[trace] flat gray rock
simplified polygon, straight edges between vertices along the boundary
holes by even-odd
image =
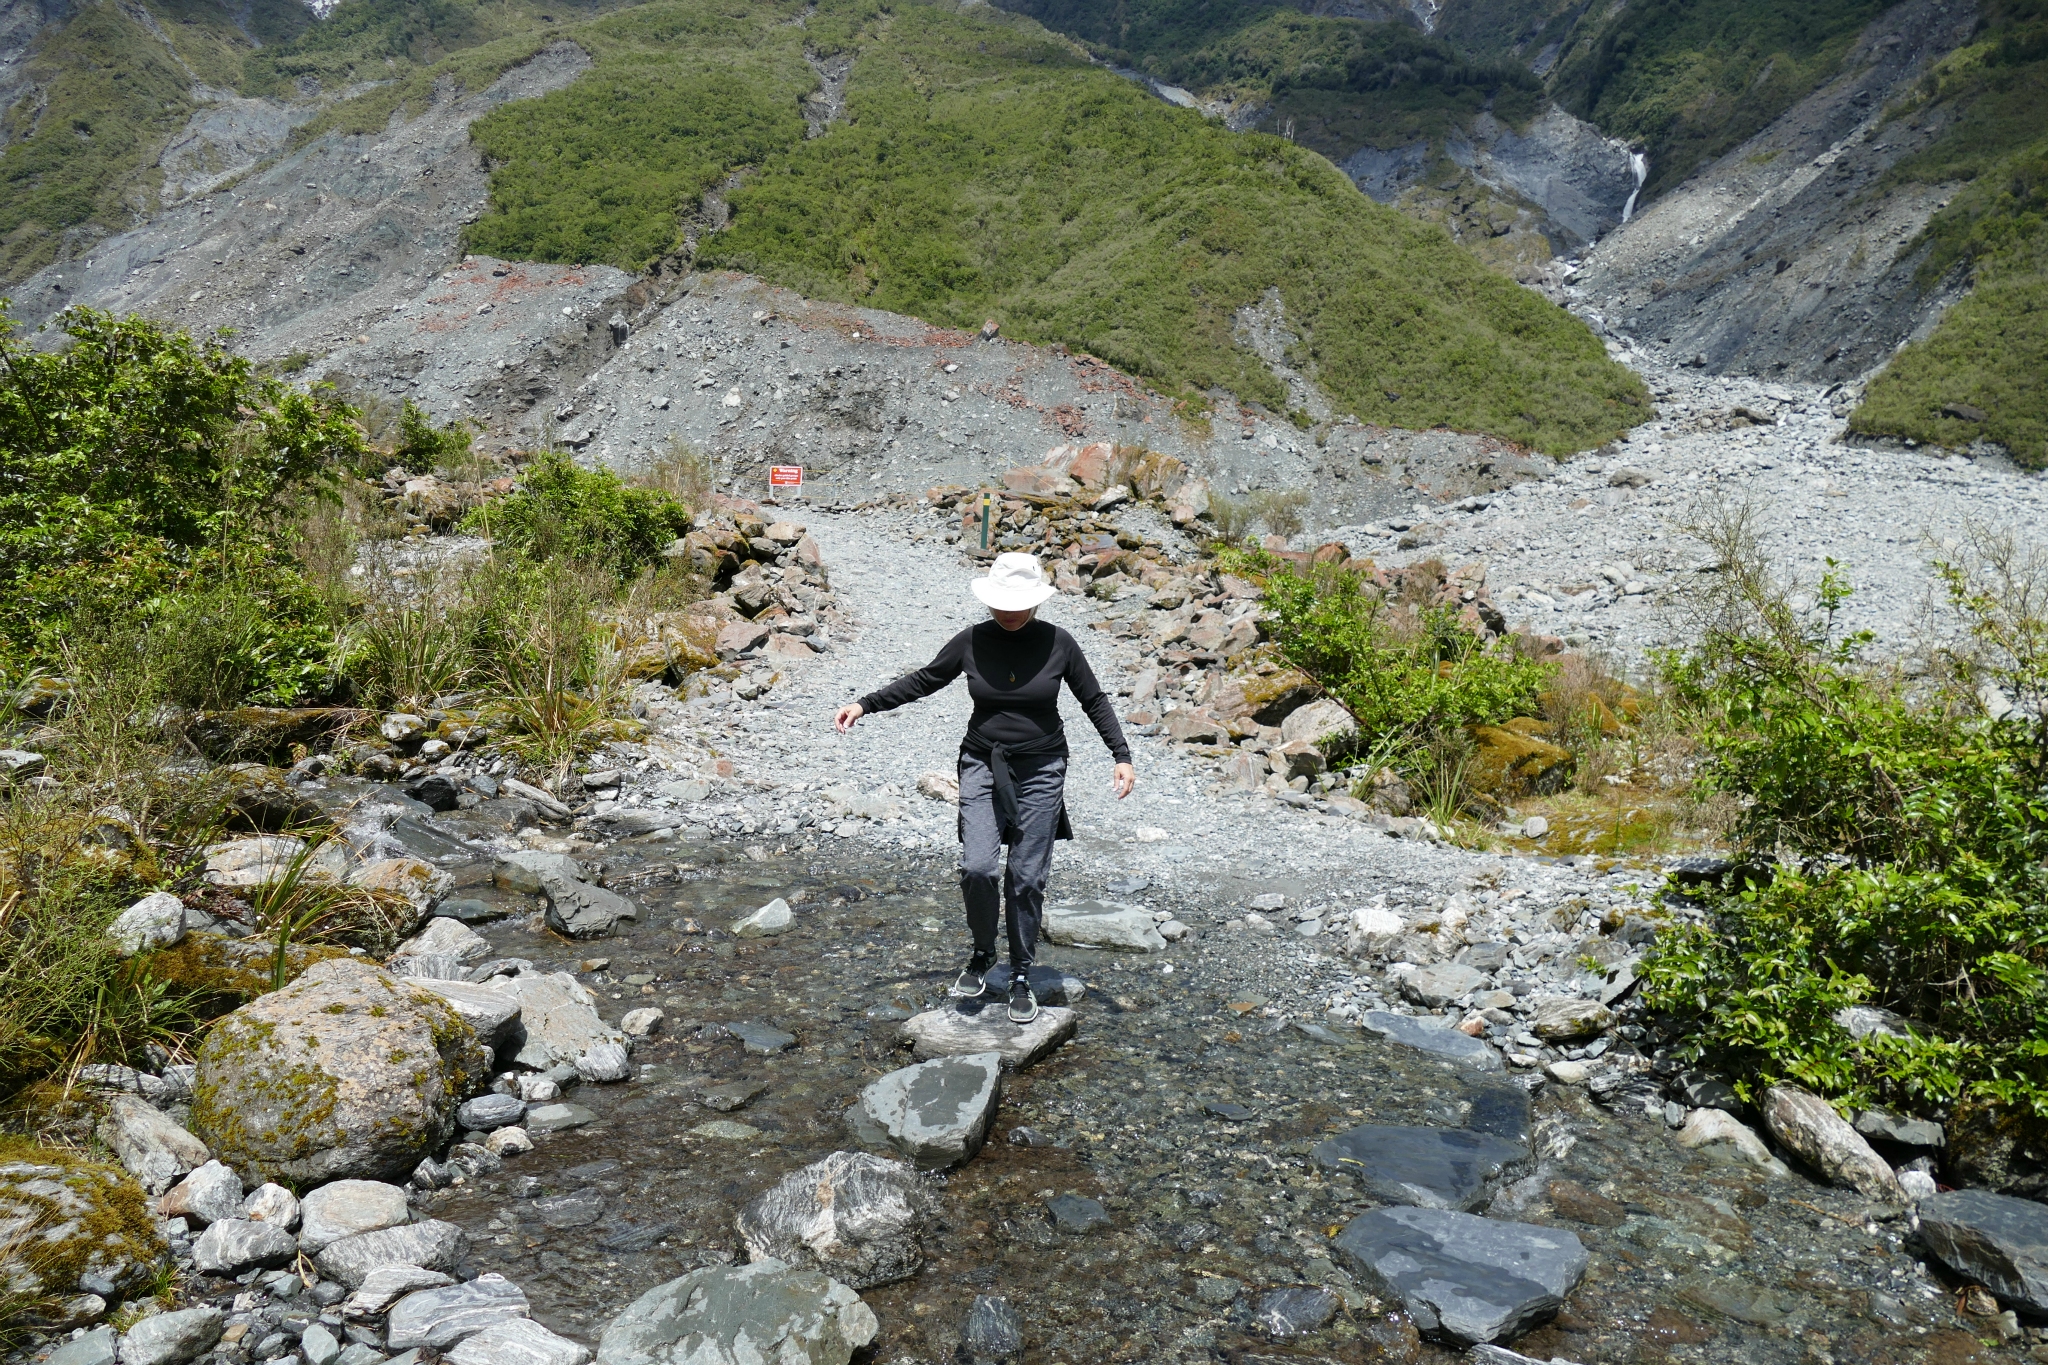
[[[1424,1337],[1465,1345],[1511,1338],[1553,1315],[1582,1277],[1590,1257],[1574,1234],[1557,1228],[1496,1221],[1459,1212],[1418,1208],[1381,1208],[1354,1218],[1335,1239],[1335,1251],[1368,1289],[1401,1300]]]
[[[439,995],[476,1033],[481,1041],[496,1050],[513,1040],[523,1011],[519,999],[509,991],[464,980],[430,976],[412,976],[412,980]]]
[[[403,1225],[410,1220],[411,1210],[406,1191],[397,1185],[369,1180],[339,1180],[310,1191],[299,1203],[299,1246],[310,1255],[341,1239],[355,1235]]]
[[[603,1215],[607,1201],[602,1191],[591,1187],[545,1197],[534,1201],[534,1210],[547,1226],[560,1229],[572,1228],[594,1224]]]
[[[1481,988],[1488,980],[1487,974],[1476,967],[1460,963],[1446,963],[1419,967],[1401,978],[1400,992],[1404,998],[1428,1008],[1437,1009]]]
[[[569,972],[522,973],[502,989],[522,1007],[519,1021],[514,1027],[510,1045],[517,1049],[510,1061],[522,1068],[544,1071],[562,1064],[572,1064],[600,1043],[624,1043],[624,1033],[606,1024],[598,1014],[598,998]],[[507,1060],[500,1049],[501,1065]]]
[[[1040,1060],[1074,1037],[1078,1020],[1072,1009],[1045,1006],[1030,1024],[1020,1025],[1009,1022],[1005,1005],[1000,999],[957,1003],[914,1016],[903,1024],[900,1035],[912,1041],[914,1057],[920,1060],[993,1051],[999,1053],[1007,1066],[1020,1070]]]
[[[583,1106],[565,1101],[534,1106],[527,1111],[525,1126],[529,1133],[549,1133],[584,1126],[596,1120],[596,1113]]]
[[[719,1266],[700,1270],[663,1284],[640,1297],[606,1327],[597,1348],[596,1365],[845,1365],[855,1351],[873,1340],[879,1329],[875,1315],[850,1287],[819,1272],[794,1269],[778,1259],[766,1258],[745,1266]]]
[[[363,1284],[370,1272],[381,1267],[412,1266],[452,1273],[467,1251],[467,1237],[458,1226],[435,1219],[417,1223],[357,1234],[333,1242],[316,1255],[315,1264],[322,1275],[353,1289]]]
[[[785,899],[778,897],[732,923],[731,930],[735,936],[743,938],[778,936],[795,926],[795,916]]]
[[[443,1357],[451,1365],[582,1365],[592,1357],[588,1347],[553,1332],[528,1318],[514,1318],[496,1324],[467,1337]]]
[[[208,1161],[212,1154],[204,1143],[146,1100],[133,1095],[115,1094],[105,1100],[105,1115],[98,1128],[99,1136],[150,1194],[162,1194],[188,1172]]]
[[[725,1025],[728,1031],[740,1040],[747,1051],[761,1055],[773,1055],[794,1046],[797,1040],[795,1035],[759,1021],[742,1021]]]
[[[1488,1183],[1530,1154],[1525,1147],[1488,1134],[1469,1130],[1391,1125],[1362,1125],[1315,1145],[1311,1156],[1327,1170],[1355,1175],[1371,1194],[1383,1201],[1429,1208],[1471,1211],[1486,1201]]]
[[[2048,1314],[2048,1205],[1982,1190],[1962,1190],[1936,1194],[1919,1202],[1920,1234],[1939,1259],[1963,1276],[1982,1282],[2001,1300],[2024,1313]]]
[[[342,1350],[341,1343],[324,1324],[316,1322],[306,1327],[300,1338],[300,1356],[305,1365],[336,1365]]]
[[[590,883],[553,876],[542,877],[541,892],[546,904],[545,920],[549,928],[570,938],[583,939],[609,936],[621,920],[638,920],[638,906],[627,897]]]
[[[1504,1071],[1505,1065],[1498,1053],[1484,1042],[1444,1025],[1385,1011],[1370,1011],[1360,1020],[1364,1028],[1396,1043],[1456,1059],[1479,1070]]]
[[[243,1186],[240,1178],[233,1170],[216,1160],[209,1160],[191,1171],[158,1201],[158,1212],[165,1217],[184,1217],[194,1224],[207,1224],[243,1216]]]
[[[1048,941],[1056,944],[1149,952],[1165,952],[1167,942],[1157,931],[1150,911],[1140,906],[1110,902],[1085,901],[1045,906],[1043,932]]]
[[[387,1347],[393,1351],[425,1346],[441,1352],[472,1335],[511,1319],[526,1318],[531,1308],[519,1287],[498,1274],[484,1274],[469,1282],[413,1292],[398,1300],[390,1309],[387,1324]]]
[[[61,1345],[49,1355],[43,1365],[115,1365],[119,1336],[111,1326],[101,1326]]]
[[[182,1365],[209,1350],[222,1336],[225,1321],[223,1311],[213,1305],[153,1315],[135,1324],[120,1340],[119,1357],[123,1365]]]
[[[982,1146],[1000,1102],[1002,1090],[1002,1057],[995,1051],[941,1058],[904,1068],[883,1077],[864,1089],[855,1110],[856,1126],[864,1141],[885,1142],[922,1167],[948,1167],[970,1159]]]
[[[860,1289],[914,1276],[923,1263],[922,1237],[937,1205],[910,1166],[874,1155],[840,1151],[791,1174],[744,1206],[735,1223],[751,1257],[816,1267]]]
[[[499,857],[493,867],[493,883],[501,889],[521,894],[536,895],[542,891],[545,878],[552,877],[570,881],[585,880],[585,870],[577,861],[567,855],[528,850],[520,850]]]
[[[230,1217],[213,1223],[192,1244],[193,1267],[204,1273],[233,1276],[253,1267],[277,1267],[295,1258],[299,1250],[298,1240],[292,1233],[276,1225]]]
[[[120,956],[131,957],[141,953],[174,946],[183,939],[187,926],[187,909],[178,897],[168,892],[158,891],[143,897],[120,914],[106,931],[115,942]]]
[[[1063,1193],[1044,1202],[1046,1209],[1059,1231],[1078,1235],[1089,1233],[1096,1228],[1109,1225],[1111,1219],[1105,1207],[1096,1199]]]
[[[446,1286],[455,1283],[448,1274],[415,1266],[387,1266],[371,1270],[343,1304],[344,1317],[364,1318],[383,1315],[398,1300],[415,1291]]]

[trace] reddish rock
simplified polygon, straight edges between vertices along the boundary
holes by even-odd
[[[717,652],[721,658],[731,658],[745,651],[759,647],[767,640],[771,632],[768,624],[749,621],[736,621],[728,624],[720,629],[717,639]]]

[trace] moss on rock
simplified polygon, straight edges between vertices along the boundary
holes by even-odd
[[[249,1001],[272,990],[276,944],[262,939],[239,940],[211,932],[188,933],[179,944],[152,954],[146,961],[154,979],[209,997]],[[329,945],[289,944],[286,955],[287,985],[319,962],[351,958],[348,949]]]
[[[111,1282],[120,1290],[131,1290],[150,1280],[169,1253],[139,1184],[117,1165],[87,1160],[72,1152],[46,1147],[21,1138],[0,1137],[0,1293],[15,1298],[77,1294],[82,1274]]]

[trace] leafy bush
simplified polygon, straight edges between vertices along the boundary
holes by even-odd
[[[1362,572],[1332,567],[1304,572],[1264,555],[1227,551],[1222,560],[1234,571],[1263,575],[1269,630],[1284,654],[1349,709],[1360,725],[1360,743],[1384,753],[1415,753],[1469,725],[1496,724],[1534,709],[1537,694],[1553,670],[1471,633],[1448,608],[1403,609]],[[1457,755],[1448,750],[1429,755],[1432,773],[1441,761],[1456,769]]]
[[[463,523],[534,562],[560,558],[606,569],[619,581],[629,580],[658,558],[662,550],[689,529],[692,509],[661,492],[627,485],[610,469],[583,470],[565,453],[551,451],[538,458],[524,473],[519,492],[473,511]]]
[[[1975,561],[1943,566],[1952,606],[1970,629],[1969,643],[1924,685],[1864,660],[1868,636],[1835,637],[1830,622],[1849,589],[1831,569],[1806,616],[1758,564],[1745,520],[1734,519],[1722,539],[1723,578],[1700,645],[1667,665],[1682,694],[1708,717],[1700,736],[1708,782],[1748,802],[1736,831],[1752,859],[1786,858],[1753,883],[1709,893],[1715,923],[1667,934],[1646,969],[1646,1001],[1677,1016],[1688,1054],[1730,1068],[1744,1093],[1787,1079],[1851,1103],[1940,1107],[1967,1096],[2048,1114],[2048,736],[2038,709],[2048,690],[2048,564],[1994,543]],[[1835,1016],[1849,1005],[1877,1005],[1909,1021],[1901,1030],[1854,1036]]]

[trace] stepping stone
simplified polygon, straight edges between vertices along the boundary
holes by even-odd
[[[937,1202],[924,1180],[907,1164],[870,1154],[840,1151],[793,1172],[744,1206],[735,1223],[751,1258],[819,1269],[857,1290],[910,1278],[924,1263],[923,1240],[937,1212]]]
[[[870,1343],[880,1328],[874,1313],[848,1285],[817,1271],[795,1269],[779,1259],[765,1258],[743,1266],[714,1266],[674,1279],[643,1294],[605,1328],[597,1349],[596,1365],[739,1365],[740,1361],[846,1365],[854,1351]]]
[[[1107,1226],[1111,1222],[1110,1215],[1100,1202],[1091,1198],[1072,1195],[1060,1195],[1046,1201],[1046,1207],[1059,1231],[1075,1234],[1084,1234],[1098,1227]]]
[[[1087,986],[1081,979],[1059,969],[1035,963],[1030,971],[1030,983],[1035,997],[1042,1006],[1076,1006],[1085,997]],[[987,973],[985,977],[990,995],[997,998],[1006,998],[1012,972],[1008,964],[1000,963]]]
[[[1482,1082],[1474,1085],[1466,1092],[1470,1107],[1464,1125],[1468,1129],[1526,1147],[1533,1141],[1533,1106],[1528,1092],[1514,1084],[1491,1084]]]
[[[1451,1028],[1445,1024],[1383,1011],[1370,1011],[1360,1020],[1364,1028],[1396,1043],[1449,1057],[1481,1070],[1504,1071],[1505,1065],[1498,1053],[1484,1042]]]
[[[310,1255],[339,1240],[362,1233],[401,1226],[411,1219],[411,1208],[406,1189],[381,1181],[346,1179],[331,1182],[307,1193],[299,1205],[300,1221],[299,1248]]]
[[[700,1086],[696,1092],[700,1100],[708,1107],[719,1112],[732,1112],[740,1109],[766,1091],[766,1085],[759,1082],[738,1081]]]
[[[1320,1330],[1332,1320],[1342,1303],[1337,1295],[1326,1289],[1310,1286],[1294,1286],[1270,1290],[1259,1298],[1252,1314],[1253,1324],[1277,1338],[1300,1335]]]
[[[2025,1313],[2048,1314],[2048,1205],[1982,1190],[1962,1190],[1934,1195],[1919,1202],[1920,1233],[1938,1258],[1964,1276],[1980,1281],[2003,1301]]]
[[[1457,963],[1422,966],[1401,978],[1400,992],[1404,998],[1431,1009],[1437,1009],[1482,987],[1488,982],[1487,974],[1473,966]]]
[[[596,1222],[602,1215],[606,1206],[605,1194],[594,1188],[585,1188],[535,1200],[533,1206],[543,1223],[552,1228],[565,1229],[586,1226]]]
[[[720,1119],[695,1126],[689,1131],[694,1135],[713,1139],[733,1141],[748,1141],[760,1135],[762,1130],[747,1124],[732,1120]]]
[[[998,1001],[961,1002],[914,1016],[902,1026],[901,1036],[910,1040],[917,1060],[995,1051],[1011,1069],[1022,1070],[1054,1051],[1075,1036],[1078,1022],[1073,1009],[1043,1006],[1033,1022],[1021,1026],[1008,1021],[1005,1003]]]
[[[526,1318],[513,1318],[497,1324],[468,1337],[443,1357],[449,1365],[584,1365],[592,1353],[585,1346],[561,1336]]]
[[[970,1159],[982,1147],[1002,1094],[1001,1055],[994,1051],[935,1059],[892,1072],[866,1088],[848,1116],[864,1142],[889,1145],[926,1169],[953,1165]]]
[[[387,1347],[396,1350],[425,1346],[443,1352],[464,1339],[508,1320],[528,1317],[529,1303],[517,1285],[496,1274],[484,1274],[467,1283],[417,1291],[404,1297],[391,1307],[387,1323]]]
[[[1590,1256],[1574,1234],[1557,1228],[1497,1221],[1458,1212],[1421,1208],[1381,1208],[1354,1218],[1335,1239],[1335,1251],[1370,1290],[1401,1301],[1423,1336],[1464,1346],[1510,1338],[1553,1316],[1582,1278]]]
[[[743,1021],[725,1025],[726,1029],[743,1043],[746,1051],[762,1055],[773,1055],[794,1046],[797,1040],[794,1035],[759,1021]]]
[[[324,1278],[332,1279],[353,1290],[363,1285],[369,1273],[381,1267],[412,1266],[441,1271],[453,1271],[468,1251],[467,1237],[459,1227],[445,1221],[432,1219],[397,1227],[391,1227],[345,1237],[325,1247],[315,1258],[315,1265]]]
[[[586,1107],[571,1103],[560,1102],[533,1106],[525,1115],[525,1126],[530,1133],[547,1133],[580,1127],[596,1121],[597,1115]]]
[[[1212,1102],[1204,1104],[1204,1114],[1231,1122],[1240,1122],[1255,1117],[1255,1111],[1235,1103],[1221,1102]]]
[[[1363,1125],[1315,1145],[1311,1156],[1327,1170],[1355,1175],[1372,1195],[1387,1201],[1426,1208],[1468,1211],[1485,1202],[1487,1183],[1529,1155],[1526,1147],[1471,1130],[1391,1125]]]
[[[1166,941],[1157,931],[1150,911],[1135,905],[1087,901],[1046,906],[1044,911],[1043,932],[1047,940],[1055,944],[1146,952],[1164,952],[1167,947]]]

